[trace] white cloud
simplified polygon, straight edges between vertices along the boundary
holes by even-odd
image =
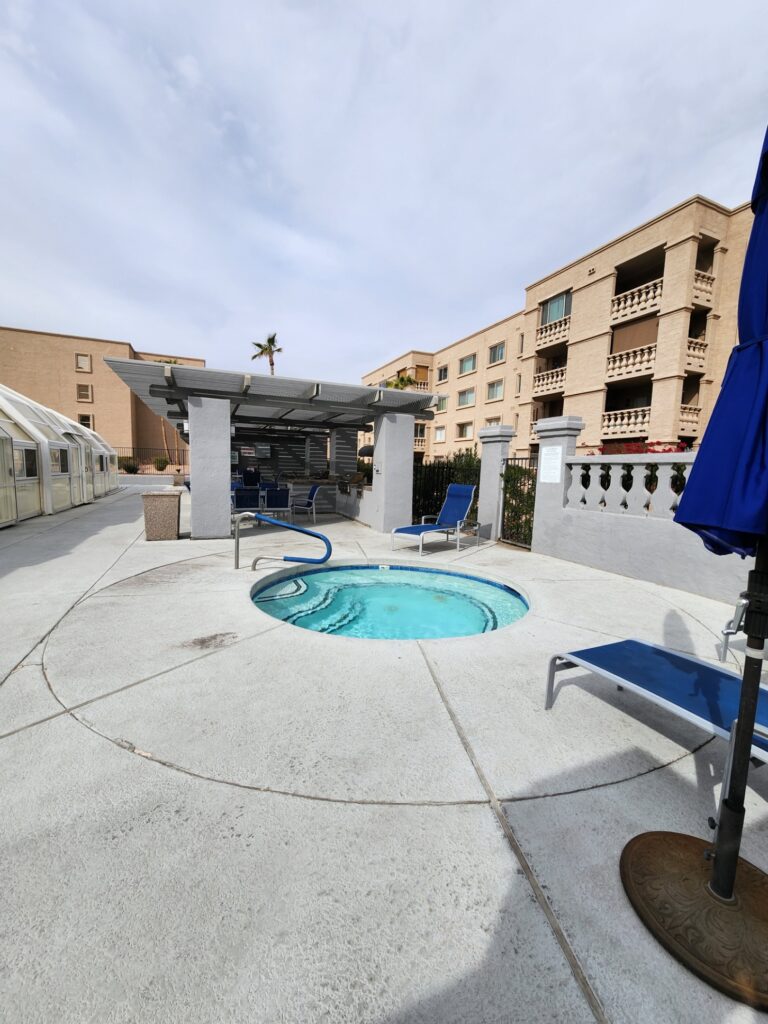
[[[730,205],[748,198],[766,112],[760,5],[651,1],[643,5],[501,3],[383,4],[230,2],[214,7],[176,3],[27,2],[8,4],[0,23],[0,114],[4,123],[0,301],[4,323],[130,339],[140,348],[201,354],[213,365],[243,367],[252,341],[276,330],[284,350],[277,372],[351,378],[408,346],[442,345],[520,308],[525,284],[697,191]]]

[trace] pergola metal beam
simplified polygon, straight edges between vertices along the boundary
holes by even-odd
[[[363,408],[354,405],[324,404],[320,407],[309,398],[276,398],[269,396],[200,389],[170,388],[160,385],[150,385],[149,392],[151,397],[170,399],[187,402],[190,397],[212,398],[220,400],[228,400],[232,403],[246,407],[252,405],[285,410],[287,406],[299,411],[316,412],[321,408],[323,412],[335,415],[370,415],[368,402]],[[394,413],[402,413],[416,417],[421,420],[430,420],[434,418],[432,410],[427,409],[416,411],[404,410],[386,406],[381,412]]]

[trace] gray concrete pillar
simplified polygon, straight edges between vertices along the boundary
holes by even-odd
[[[231,512],[230,491],[231,469],[230,460],[231,444],[230,421],[230,405],[228,400],[195,397],[189,399],[189,424],[191,508],[191,535],[193,539],[221,538],[231,536]]]
[[[373,508],[371,522],[372,529],[387,533],[397,526],[409,525],[412,521],[413,483],[413,417],[409,415],[388,413],[376,418],[374,430],[373,480],[372,487]]]
[[[509,455],[510,442],[517,434],[512,426],[499,425],[481,429],[478,433],[478,438],[481,443],[481,463],[478,502],[478,521],[483,529],[481,535],[494,541],[498,540],[501,523],[501,507],[505,461]]]
[[[532,550],[548,551],[547,532],[558,528],[559,519],[565,504],[565,498],[570,482],[570,473],[565,463],[566,458],[575,454],[576,441],[584,426],[584,421],[576,415],[539,419],[535,425],[539,446],[532,544]]]

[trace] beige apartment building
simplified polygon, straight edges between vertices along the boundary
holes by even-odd
[[[167,450],[186,449],[186,445],[168,425],[137,398],[103,360],[107,356],[148,361],[162,361],[200,367],[206,365],[203,359],[136,351],[129,342],[0,327],[0,383],[96,431],[115,449],[148,449]]]
[[[631,442],[697,445],[711,413],[737,333],[738,290],[752,218],[748,203],[731,210],[697,195],[527,287],[525,309],[435,352],[411,351],[364,375],[364,384],[395,381],[399,375],[412,377],[417,388],[441,394],[434,421],[415,426],[414,450],[417,458],[440,459],[473,445],[481,428],[501,423],[517,428],[514,450],[520,455],[536,448],[535,421],[546,416],[577,415],[586,423],[578,444],[581,452]]]

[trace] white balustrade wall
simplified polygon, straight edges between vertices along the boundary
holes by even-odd
[[[717,556],[707,550],[697,535],[672,521],[696,453],[578,456],[573,453],[575,442],[573,427],[567,440],[554,431],[558,420],[538,421],[540,450],[532,550],[637,579],[643,579],[729,603],[734,602],[746,585],[747,574],[752,565],[752,559],[743,560],[734,555]],[[555,449],[559,452],[561,469],[558,480],[552,466]],[[548,464],[548,473],[542,476],[543,465]],[[553,456],[543,456],[548,447]]]

